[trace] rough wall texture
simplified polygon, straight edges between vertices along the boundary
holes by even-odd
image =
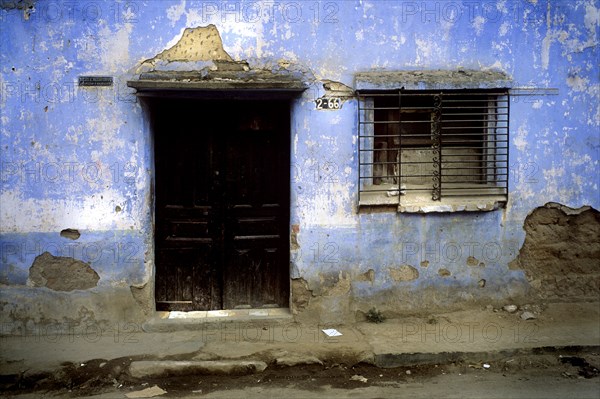
[[[392,279],[397,282],[408,281],[416,280],[419,276],[419,273],[417,269],[410,265],[403,265],[398,268],[390,268],[389,272]]]
[[[600,295],[600,212],[590,207],[574,209],[550,202],[542,207],[538,207],[526,218],[524,226],[526,237],[518,257],[509,266],[523,269],[532,286],[541,297],[549,299],[598,299]]]
[[[64,257],[56,257],[45,251],[43,254],[37,257],[30,269],[29,280],[34,287],[46,287],[58,291],[64,291],[83,290],[95,287],[100,279],[99,275],[86,263],[72,258]]]
[[[221,38],[216,26],[211,24],[205,27],[187,28],[185,29],[181,38],[175,45],[163,51],[151,60],[165,60],[170,62],[179,61],[233,61],[231,57],[225,52]]]
[[[28,287],[16,286],[9,289],[5,286],[0,292],[0,322],[1,328],[0,335],[8,334],[49,336],[54,337],[60,334],[82,337],[92,340],[96,340],[105,335],[117,334],[125,328],[130,332],[140,332],[142,323],[145,319],[145,315],[139,309],[128,289],[117,287],[107,291],[95,289],[84,291],[63,292],[42,288],[32,289]]]

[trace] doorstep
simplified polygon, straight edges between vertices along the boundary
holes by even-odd
[[[245,322],[268,321],[289,321],[293,320],[292,314],[288,308],[260,308],[256,309],[236,309],[226,310],[192,311],[188,312],[176,311],[162,311],[156,312],[152,318],[143,324],[142,329],[146,332],[171,332],[183,330],[193,330],[200,329],[207,324],[225,322]]]

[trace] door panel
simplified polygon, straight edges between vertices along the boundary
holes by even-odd
[[[212,287],[219,287],[220,281],[211,265],[212,251],[211,245],[207,245],[204,249],[194,248],[163,248],[157,251],[156,261],[157,269],[156,298],[159,310],[175,310],[188,311],[200,309],[219,309],[221,305],[221,291],[213,291]]]
[[[284,102],[241,101],[208,102],[171,100],[154,103],[156,191],[156,308],[168,310],[201,310],[255,307],[287,307],[289,298],[289,172],[289,104]]]
[[[287,306],[287,302],[278,295],[280,288],[273,278],[278,274],[277,264],[281,259],[275,238],[262,240],[258,239],[249,240],[241,239],[235,242],[233,250],[227,260],[227,267],[225,271],[224,298],[224,308],[235,308],[278,307]],[[269,242],[274,245],[269,246]]]

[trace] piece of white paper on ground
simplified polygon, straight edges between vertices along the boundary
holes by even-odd
[[[126,397],[131,399],[132,398],[149,398],[159,396],[164,394],[168,392],[164,390],[156,385],[154,385],[154,386],[140,391],[132,392],[125,394]]]
[[[341,333],[335,329],[323,329],[322,331],[329,337],[342,336],[342,333]]]

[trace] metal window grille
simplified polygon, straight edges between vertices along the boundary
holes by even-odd
[[[387,91],[359,92],[358,122],[359,126],[358,143],[359,165],[359,205],[397,204],[415,194],[430,196],[435,201],[453,197],[464,198],[493,197],[496,201],[504,202],[508,199],[509,95],[508,89],[485,90],[415,91],[401,89],[393,92]]]

